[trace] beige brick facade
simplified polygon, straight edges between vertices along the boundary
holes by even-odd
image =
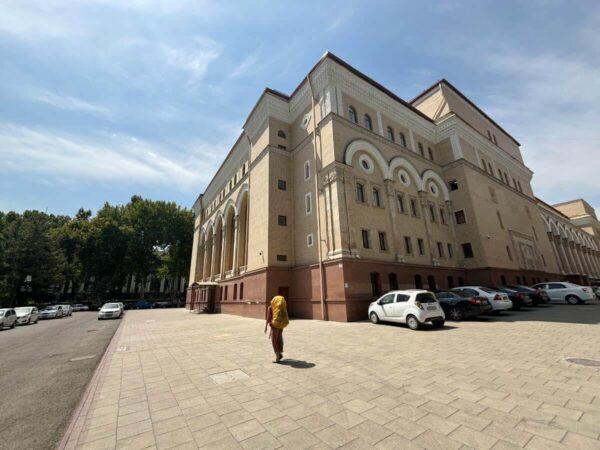
[[[244,131],[194,207],[197,215],[188,299],[189,307],[196,309],[211,305],[217,310],[253,316],[263,315],[265,301],[278,292],[288,296],[291,315],[344,321],[365,318],[367,305],[381,291],[398,287],[449,287],[463,283],[503,284],[515,282],[529,284],[546,279],[569,279],[586,282],[600,277],[598,235],[591,220],[579,218],[596,216],[584,206],[563,206],[565,214],[535,198],[531,186],[532,172],[524,165],[518,142],[448,82],[440,81],[408,103],[328,52],[290,96],[266,88],[244,124]]]

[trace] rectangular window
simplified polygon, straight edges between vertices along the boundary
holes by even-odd
[[[281,226],[287,226],[287,217],[284,215],[278,215],[278,225]]]
[[[399,212],[404,214],[406,212],[405,208],[404,197],[402,194],[398,194],[397,196],[398,206]]]
[[[440,216],[440,220],[443,225],[446,225],[447,223],[446,218],[445,211],[443,207],[441,207],[439,208]]]
[[[442,242],[437,242],[438,257],[441,258],[445,257],[444,256],[444,251]]]
[[[387,251],[387,247],[386,236],[385,232],[379,232],[379,240],[380,250],[383,251]]]
[[[461,245],[462,247],[464,258],[473,258],[474,256],[471,243],[464,243]]]
[[[285,191],[287,190],[286,181],[284,180],[279,179],[278,182],[278,189],[281,190]]]
[[[413,253],[412,248],[412,241],[410,237],[406,236],[404,238],[405,250],[406,254],[411,254]]]
[[[311,233],[312,234],[308,234],[306,240],[308,248],[309,247],[313,246],[314,240],[313,234]]]
[[[361,232],[362,238],[363,248],[368,249],[370,248],[369,234],[368,230],[362,229]]]
[[[451,180],[449,183],[449,187],[451,191],[455,191],[459,189],[459,186],[457,180]]]
[[[448,258],[452,258],[453,256],[453,247],[451,243],[449,243],[447,244]]]
[[[373,188],[372,192],[373,196],[373,204],[378,207],[381,207],[381,202],[380,193],[378,188]]]
[[[277,261],[279,261],[283,262],[287,261],[287,255],[284,255],[278,254],[276,258],[277,258]]]
[[[411,215],[414,217],[418,217],[418,212],[417,203],[415,199],[411,198],[410,201]]]
[[[356,185],[356,197],[357,201],[361,203],[365,203],[364,186],[362,183],[357,182]]]
[[[430,218],[431,222],[435,223],[437,219],[436,220],[435,208],[433,204],[429,204],[429,208]]]
[[[464,210],[460,210],[454,212],[456,224],[464,224],[466,223],[466,219]]]
[[[305,210],[306,214],[311,214],[312,210],[312,200],[311,193],[307,193],[305,196]]]
[[[311,172],[310,161],[306,161],[304,164],[304,180],[308,180],[310,178],[311,174]]]
[[[425,250],[424,243],[423,239],[419,238],[418,239],[418,246],[419,254],[421,255],[425,255]]]

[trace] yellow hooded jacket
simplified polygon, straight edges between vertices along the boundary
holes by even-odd
[[[272,319],[271,326],[275,328],[282,329],[286,327],[289,323],[286,301],[284,297],[279,295],[274,297],[271,301]]]

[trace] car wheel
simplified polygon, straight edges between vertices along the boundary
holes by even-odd
[[[13,329],[16,327],[16,321],[14,322],[13,323],[10,328]]]
[[[574,305],[580,302],[580,300],[577,296],[573,295],[568,295],[565,299],[568,304],[573,305]]]
[[[433,320],[432,323],[433,328],[434,328],[438,329],[443,327],[445,323],[445,321],[443,320]]]
[[[376,313],[374,312],[372,312],[369,317],[371,322],[374,324],[378,324],[379,323],[379,319]]]
[[[406,320],[408,327],[412,330],[417,330],[420,328],[420,324],[418,320],[415,316],[411,315],[409,315]]]
[[[464,315],[462,310],[458,307],[454,307],[450,309],[449,314],[450,320],[456,321],[460,321],[464,319]]]

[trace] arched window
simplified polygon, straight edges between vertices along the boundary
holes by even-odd
[[[365,113],[364,118],[364,127],[372,131],[373,127],[372,126],[372,121],[369,115]]]
[[[392,128],[388,126],[387,129],[387,137],[390,141],[394,142],[395,141],[394,132]]]
[[[356,111],[354,107],[353,106],[349,106],[348,108],[348,112],[349,120],[353,122],[354,123],[358,123]]]
[[[286,135],[284,131],[283,130],[279,130],[277,134],[280,138],[286,139]]]
[[[433,290],[437,289],[436,284],[435,278],[433,275],[429,275],[427,278],[429,287],[429,290]]]
[[[420,274],[416,274],[414,277],[414,282],[416,290],[417,289],[422,289],[423,287],[422,278]]]
[[[371,284],[372,290],[372,295],[378,297],[381,295],[381,283],[380,276],[378,272],[372,272],[370,275]]]
[[[362,183],[358,182],[356,184],[356,198],[358,202],[363,203],[365,202],[364,187],[364,186]]]
[[[392,290],[397,290],[398,288],[398,282],[397,275],[394,273],[389,273],[388,277],[389,283],[389,289]]]
[[[406,140],[405,136],[401,131],[399,134],[399,142],[402,147],[406,147]]]

